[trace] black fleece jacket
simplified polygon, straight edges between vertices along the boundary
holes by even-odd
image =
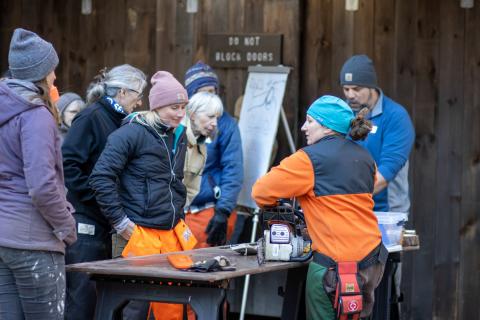
[[[102,214],[95,198],[94,193],[88,183],[88,179],[96,163],[106,144],[109,135],[121,126],[122,121],[125,116],[117,112],[106,103],[100,100],[85,109],[76,116],[69,131],[66,136],[62,146],[64,173],[66,186],[68,190],[67,197],[68,201],[72,203],[76,210],[76,214],[83,214],[93,219],[106,227],[110,226]]]

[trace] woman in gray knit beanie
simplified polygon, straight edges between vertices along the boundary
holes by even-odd
[[[57,128],[57,112],[50,100],[49,92],[55,78],[54,70],[58,64],[58,57],[51,43],[47,42],[31,31],[17,28],[13,33],[8,57],[10,76],[0,82],[0,171],[0,276],[0,319],[63,319],[66,281],[65,276],[65,247],[76,241],[75,221],[72,215],[73,211],[71,204],[66,200],[59,135]]]
[[[51,43],[44,40],[34,33],[25,29],[17,28],[12,35],[8,57],[10,78],[15,80],[20,87],[26,83],[34,83],[36,87],[36,92],[35,96],[37,96],[44,100],[47,107],[54,117],[58,122],[58,113],[51,100],[49,93],[56,78],[54,71],[59,62],[58,56]]]

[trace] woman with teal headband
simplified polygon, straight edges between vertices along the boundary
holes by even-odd
[[[306,297],[307,319],[338,319],[340,314],[347,314],[354,319],[369,316],[373,307],[374,297],[374,290],[381,280],[384,266],[385,250],[381,243],[381,235],[373,209],[373,200],[372,196],[376,169],[375,163],[368,151],[351,141],[365,138],[371,129],[371,123],[363,118],[369,110],[361,110],[356,117],[348,105],[341,99],[331,96],[322,96],[309,107],[306,121],[302,127],[308,145],[285,159],[276,167],[256,182],[253,188],[252,196],[260,207],[275,205],[276,201],[281,198],[297,198],[304,212],[309,234],[312,240],[313,260],[310,264],[306,284]],[[337,306],[337,270],[340,277],[350,277],[347,283],[348,291],[340,295],[343,308]],[[345,265],[350,273],[345,275]]]

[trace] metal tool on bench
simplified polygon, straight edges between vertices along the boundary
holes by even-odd
[[[230,245],[225,247],[226,248],[230,249],[242,255],[256,255],[257,253],[258,246],[257,242],[252,242],[254,243],[243,243]]]
[[[307,230],[303,212],[288,205],[281,205],[274,207],[266,208],[262,210],[263,227],[263,238],[258,239],[257,254],[257,259],[259,264],[263,264],[267,261],[294,261],[303,262],[308,260],[312,257],[311,242]]]

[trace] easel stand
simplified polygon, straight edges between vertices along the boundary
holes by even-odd
[[[250,274],[247,274],[245,277],[244,285],[243,289],[241,307],[239,320],[244,320],[246,307],[246,302],[247,302],[249,286],[250,278]],[[250,243],[252,243],[256,241],[256,233],[258,225],[259,219],[259,210],[258,208],[254,210],[253,217],[252,232],[251,234]]]
[[[287,136],[287,140],[289,145],[290,150],[292,154],[296,152],[295,144],[293,138],[283,106],[282,106],[280,110],[281,121]],[[248,296],[250,278],[250,274],[247,274],[245,277],[240,314],[239,320],[244,320],[245,316],[246,305]],[[252,226],[252,231],[250,239],[250,243],[256,242],[256,236],[259,220],[259,216],[260,212],[259,208],[255,208],[253,215]],[[261,71],[262,72],[278,72],[278,70],[285,70],[286,67],[280,66],[278,67],[250,67],[249,72]]]

